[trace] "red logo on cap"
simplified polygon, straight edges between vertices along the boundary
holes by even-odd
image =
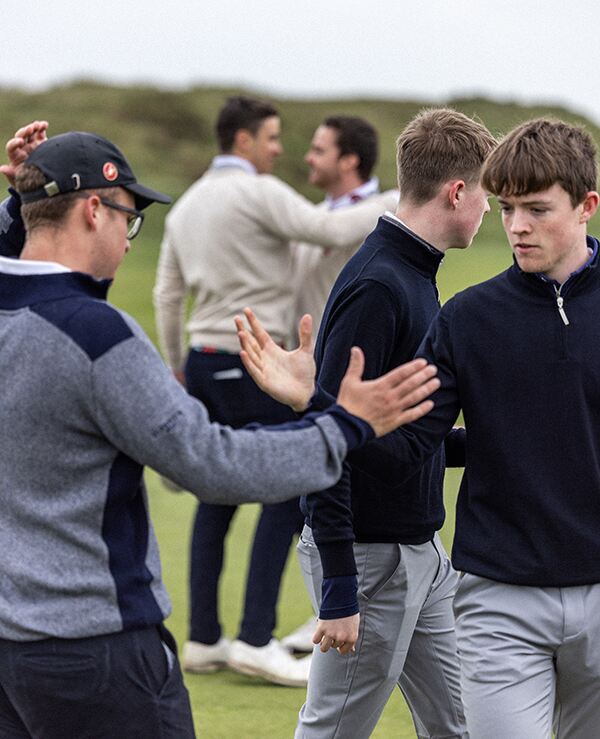
[[[102,171],[104,178],[110,182],[115,181],[119,175],[118,169],[117,169],[116,165],[111,162],[106,162],[103,166]]]

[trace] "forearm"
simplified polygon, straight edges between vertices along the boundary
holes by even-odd
[[[97,418],[102,431],[114,446],[141,464],[151,466],[207,502],[232,504],[253,501],[276,502],[332,486],[341,474],[343,460],[348,449],[373,437],[369,426],[336,407],[319,416],[311,415],[294,424],[237,431],[210,422],[205,408],[182,389],[153,350],[137,338],[122,343],[95,363],[93,393],[97,409]],[[137,377],[131,368],[144,366],[144,378]]]
[[[356,570],[353,548],[354,536],[350,488],[350,468],[344,464],[344,471],[338,483],[331,489],[318,494],[308,496],[304,499],[304,508],[321,561],[323,577],[319,616],[322,619],[338,619],[358,613]]]
[[[257,184],[263,189],[260,213],[264,226],[282,238],[289,241],[298,241],[330,248],[346,248],[359,244],[375,226],[378,218],[385,210],[390,198],[385,199],[371,198],[351,208],[338,211],[328,211],[316,206],[276,178],[264,178]]]
[[[175,370],[182,370],[185,352],[184,329],[186,286],[171,246],[166,236],[161,248],[161,253],[158,265],[156,282],[153,292],[156,325],[159,345],[164,356],[170,367]]]

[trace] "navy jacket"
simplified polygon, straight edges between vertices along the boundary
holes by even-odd
[[[466,467],[458,498],[453,563],[457,569],[502,582],[528,586],[559,587],[600,583],[600,319],[600,279],[597,241],[588,236],[588,246],[596,252],[587,267],[570,277],[561,289],[568,326],[559,315],[554,282],[520,270],[516,264],[498,276],[457,295],[443,307],[417,353],[438,365],[442,386],[434,396],[434,410],[418,422],[391,435],[396,443],[390,451],[400,476],[426,459],[439,445],[462,407],[467,428]]]
[[[366,361],[364,378],[373,378],[412,358],[439,308],[435,276],[443,255],[410,232],[384,216],[341,272],[331,292],[322,321],[315,352],[318,369],[318,383],[325,396],[315,398],[316,405],[327,405],[326,394],[336,395],[347,364],[350,348],[356,344],[363,349]],[[444,452],[442,447],[409,479],[400,483],[396,475],[397,464],[387,452],[393,434],[367,444],[363,454],[349,455],[350,464],[341,482],[329,491],[302,499],[302,507],[319,549],[325,578],[351,575],[356,572],[352,546],[353,542],[378,542],[423,543],[431,539],[444,522],[443,496]],[[386,459],[385,464],[373,463],[374,453],[378,451],[377,459]],[[350,615],[354,610],[334,613],[335,616]]]

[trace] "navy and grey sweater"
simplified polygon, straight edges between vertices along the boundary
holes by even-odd
[[[384,215],[362,246],[340,273],[327,303],[315,351],[320,391],[315,399],[317,405],[327,405],[327,394],[335,395],[346,368],[346,359],[352,346],[361,346],[365,355],[365,379],[373,378],[412,358],[439,308],[435,276],[443,255]],[[399,483],[395,475],[395,461],[373,464],[373,452],[379,448],[385,458],[392,434],[367,444],[362,455],[351,454],[345,475],[334,488],[320,495],[303,498],[302,507],[319,549],[325,579],[321,617],[328,618],[352,615],[358,608],[345,578],[356,573],[352,542],[376,542],[423,543],[431,539],[444,522],[443,496],[444,452],[441,447],[409,480]],[[329,589],[328,578],[336,577],[335,591]]]
[[[393,434],[396,445],[389,451],[396,462],[398,475],[407,474],[435,451],[462,407],[467,428],[466,467],[458,498],[453,563],[457,569],[502,582],[528,586],[559,587],[600,583],[600,320],[600,278],[597,240],[588,237],[588,245],[595,253],[586,268],[571,276],[561,289],[568,326],[559,313],[556,295],[557,284],[536,275],[523,273],[516,264],[498,276],[458,294],[444,306],[417,353],[438,365],[441,388],[433,397],[435,409],[418,422]]]
[[[148,514],[143,478],[143,465],[150,465],[208,502],[230,504],[258,500],[274,502],[332,484],[338,479],[346,451],[372,438],[371,427],[338,407],[291,424],[235,431],[209,422],[205,406],[189,396],[172,375],[144,333],[130,317],[105,303],[108,283],[77,272],[43,273],[43,264],[0,259],[0,402],[3,423],[0,429],[0,566],[4,577],[0,597],[0,638],[26,642],[48,637],[79,638],[157,624],[168,615],[170,604],[162,582],[157,548]]]

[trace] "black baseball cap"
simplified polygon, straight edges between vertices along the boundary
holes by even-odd
[[[171,197],[139,184],[122,152],[114,144],[103,137],[92,133],[74,131],[51,137],[36,148],[26,160],[26,164],[36,165],[48,180],[45,186],[36,190],[20,194],[22,203],[30,203],[73,191],[113,187],[121,187],[130,192],[135,198],[136,207],[140,210],[155,202],[166,204],[171,202]]]

